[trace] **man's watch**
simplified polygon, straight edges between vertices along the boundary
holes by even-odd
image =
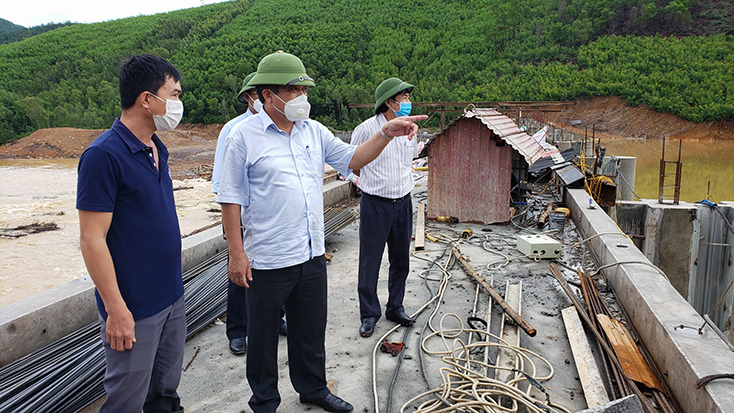
[[[387,135],[385,131],[381,128],[380,129],[380,133],[383,138],[389,142],[392,141],[394,137]]]

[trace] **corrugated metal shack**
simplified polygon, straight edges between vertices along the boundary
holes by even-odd
[[[472,108],[428,142],[419,156],[428,156],[428,219],[434,219],[439,216],[449,216],[458,218],[460,222],[492,223],[508,221],[510,217],[510,195],[514,170],[516,179],[522,179],[527,167],[541,157],[544,151],[541,145],[516,125],[512,119],[493,109]]]

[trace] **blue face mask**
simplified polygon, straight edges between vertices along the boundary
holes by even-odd
[[[412,106],[411,102],[400,102],[400,109],[394,113],[397,117],[406,116],[410,115],[412,107]]]

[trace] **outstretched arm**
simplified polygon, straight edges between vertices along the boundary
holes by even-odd
[[[410,140],[418,132],[418,125],[413,122],[417,121],[427,119],[427,115],[410,116],[398,117],[386,123],[379,132],[363,143],[358,146],[348,167],[353,170],[358,170],[376,158],[393,137],[407,135]],[[387,135],[387,138],[382,135]]]

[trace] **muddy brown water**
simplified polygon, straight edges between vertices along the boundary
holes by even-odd
[[[725,201],[734,201],[734,141],[698,140],[684,140],[680,146],[682,167],[680,200],[688,202],[697,202],[707,197],[710,183],[710,194],[716,202]],[[607,148],[607,155],[637,157],[635,191],[642,199],[657,199],[659,190],[660,161],[662,156],[663,140],[613,139],[601,141],[601,146]],[[665,149],[665,161],[678,161],[679,140],[666,140]]]
[[[77,159],[35,159],[31,160],[0,160],[0,228],[12,228],[33,223],[55,222],[60,229],[14,238],[0,237],[0,307],[27,297],[41,291],[87,275],[79,246],[78,214],[75,208]],[[191,179],[183,181],[174,181],[174,188],[188,188],[175,191],[176,204],[182,234],[186,235],[219,221],[220,214],[208,210],[219,209],[211,192],[211,182],[199,179]]]
[[[38,160],[0,160],[0,228],[10,228],[35,222],[55,222],[61,229],[17,238],[0,238],[0,307],[61,284],[87,275],[79,247],[78,215],[75,207],[76,159]],[[734,201],[734,141],[689,141],[682,143],[682,166],[681,201],[695,202],[707,197],[708,182],[712,183],[710,193],[715,201]],[[661,155],[662,140],[615,139],[602,141],[608,155],[637,157],[635,192],[644,199],[657,199],[658,191],[659,163]],[[209,182],[201,179],[174,181],[174,188],[190,188],[176,191],[175,196],[182,234],[186,235],[219,221],[220,214],[209,210],[218,209]],[[676,160],[678,155],[678,141],[668,141],[666,148],[666,160]]]

